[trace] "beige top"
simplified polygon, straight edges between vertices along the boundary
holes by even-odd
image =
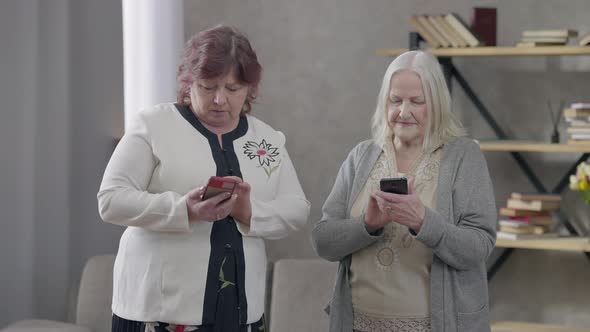
[[[432,261],[432,250],[413,238],[406,226],[391,222],[384,229],[384,237],[377,242],[353,254],[350,275],[353,308],[355,316],[355,330],[367,330],[367,319],[386,320],[421,320],[427,324],[430,313],[430,268]],[[430,208],[435,208],[435,193],[437,185],[441,149],[437,149],[432,152],[422,154],[416,161],[408,173],[415,178],[415,190],[424,205]],[[384,151],[376,163],[363,189],[355,201],[351,213],[353,217],[363,215],[367,206],[369,194],[379,189],[379,179],[387,177],[403,176],[398,170],[393,146],[390,140],[384,147]],[[379,331],[374,326],[371,330]]]

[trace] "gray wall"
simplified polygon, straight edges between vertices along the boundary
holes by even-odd
[[[2,232],[0,232],[0,265],[2,266],[0,276],[0,289],[3,299],[17,299],[11,303],[4,301],[0,305],[0,326],[25,312],[31,312],[33,305],[31,288],[33,272],[32,258],[34,249],[32,245],[32,213],[25,202],[33,203],[33,182],[30,177],[34,173],[33,164],[34,131],[30,122],[34,117],[31,111],[32,107],[31,99],[24,97],[35,92],[31,79],[35,70],[31,56],[36,51],[35,46],[27,42],[32,31],[23,29],[24,23],[24,3],[10,2],[0,2],[0,43],[4,46],[0,60],[0,97],[3,105],[0,114],[0,150],[3,156],[0,168],[0,211],[2,211]],[[30,24],[35,27],[36,22]]]
[[[454,11],[467,20],[474,5],[498,7],[498,41],[504,45],[514,44],[523,29],[575,28],[583,32],[590,32],[587,14],[590,10],[590,2],[583,0],[560,2],[545,0],[492,1],[445,0],[397,1],[309,0],[295,1],[283,0],[221,1],[185,1],[186,36],[221,22],[237,26],[249,36],[258,54],[264,69],[260,98],[252,113],[286,133],[289,150],[308,198],[312,203],[311,221],[319,220],[321,205],[329,192],[341,162],[352,147],[369,134],[369,123],[383,72],[391,59],[375,56],[375,48],[407,46],[408,16],[416,13],[433,14]],[[556,107],[562,98],[568,102],[588,99],[590,57],[530,58],[502,58],[456,59],[455,63],[509,135],[521,139],[548,140],[550,127],[546,104],[548,97]],[[590,262],[581,253],[568,253],[520,250],[516,252],[490,283],[493,318],[562,323],[570,325],[590,326],[590,316],[587,309],[590,304]],[[493,152],[485,154],[494,180],[498,205],[502,205],[512,190],[534,190],[508,154]],[[529,153],[524,155],[548,188],[552,188],[578,155]],[[307,229],[284,240],[269,243],[269,256],[274,260],[285,257],[315,257],[308,240],[311,223]],[[454,88],[454,107],[473,136],[481,139],[494,137],[493,133],[455,83]],[[566,193],[564,207],[581,222],[581,230],[588,230],[588,208],[574,194]]]
[[[0,114],[2,127],[3,164],[11,168],[6,172],[2,172],[2,181],[9,182],[2,189],[1,201],[3,214],[2,249],[2,298],[0,322],[4,323],[13,318],[20,317],[23,312],[35,312],[48,317],[56,315],[65,305],[63,294],[67,292],[68,274],[68,262],[62,258],[68,255],[69,243],[66,234],[69,226],[69,116],[69,80],[68,55],[61,50],[68,48],[68,11],[64,1],[56,1],[50,6],[46,3],[34,1],[4,1],[1,6],[2,36],[8,47],[3,47],[7,56],[2,58],[2,97],[4,108]]]
[[[75,288],[84,262],[91,255],[115,252],[121,229],[102,223],[97,213],[96,194],[102,173],[114,145],[114,135],[123,123],[123,97],[121,4],[119,0],[100,1],[82,0],[2,0],[0,4],[0,42],[2,49],[0,60],[0,97],[3,106],[0,112],[0,145],[3,157],[0,175],[0,210],[2,214],[0,243],[0,327],[18,319],[28,318],[71,319],[67,299]]]
[[[70,260],[71,258],[70,275],[75,282],[79,277],[84,264],[89,257],[95,255],[116,253],[123,228],[102,222],[98,212],[96,197],[105,167],[116,144],[116,138],[123,132],[124,120],[123,79],[122,5],[120,0],[97,1],[93,0],[70,0],[72,29],[71,34],[72,46],[70,50],[72,59],[71,78],[72,82],[71,91],[72,126],[71,131],[71,181],[70,185],[71,205],[71,225],[68,232],[71,240]]]

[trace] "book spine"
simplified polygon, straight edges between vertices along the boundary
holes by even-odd
[[[480,38],[486,46],[496,46],[497,22],[497,9],[489,7],[475,7],[473,14],[472,29]]]

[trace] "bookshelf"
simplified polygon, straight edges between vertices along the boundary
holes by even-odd
[[[590,328],[584,328],[566,327],[554,325],[550,325],[531,323],[508,321],[499,321],[491,323],[491,332],[590,332]]]
[[[590,56],[590,46],[548,46],[544,47],[498,47],[432,48],[424,50],[438,57],[450,89],[453,77],[496,135],[499,140],[479,141],[481,151],[493,151],[509,153],[538,192],[559,194],[566,188],[569,182],[569,175],[575,171],[576,166],[590,156],[590,144],[552,144],[530,141],[523,141],[511,140],[497,122],[492,113],[485,106],[457,68],[453,65],[452,57],[492,57],[525,56]],[[488,272],[488,279],[492,278],[515,249],[556,250],[584,253],[590,259],[590,237],[580,234],[567,219],[560,210],[556,215],[572,236],[563,238],[526,239],[518,240],[497,239],[496,247],[504,249],[492,264]],[[566,171],[554,189],[548,190],[526,161],[520,152],[551,153],[577,153],[581,154],[577,161]],[[492,332],[554,332],[558,331],[569,332],[590,332],[590,328],[570,328],[559,326],[521,322],[492,322]],[[378,56],[396,56],[409,50],[405,48],[382,48],[375,51]],[[421,38],[416,32],[411,32],[409,38],[411,49],[419,48]]]
[[[530,141],[500,140],[494,141],[480,141],[479,143],[482,151],[492,151],[515,152],[534,152],[557,153],[586,153],[590,152],[590,141],[587,145],[577,144],[567,144],[545,143],[541,143]]]
[[[541,250],[555,250],[581,252],[590,252],[590,238],[586,237],[566,237],[564,238],[532,239],[506,240],[508,239],[497,239],[496,243],[496,247],[507,248],[536,249]]]
[[[481,47],[449,48],[434,48],[425,50],[438,57],[468,57],[497,56],[565,56],[590,55],[590,46],[545,46],[543,47]],[[407,51],[407,48],[384,48],[376,50],[377,56],[396,56]]]

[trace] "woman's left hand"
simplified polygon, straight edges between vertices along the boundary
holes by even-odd
[[[251,188],[249,184],[243,181],[240,177],[232,176],[226,177],[233,180],[237,183],[235,190],[234,188],[234,193],[237,194],[237,199],[230,214],[236,221],[240,222],[245,225],[249,226],[250,224],[252,212],[251,211],[251,205],[250,196]]]
[[[394,194],[381,191],[378,191],[373,194],[377,201],[381,210],[388,214],[391,217],[392,221],[406,226],[415,232],[418,233],[423,223],[425,212],[425,208],[423,204],[415,193],[414,188],[414,179],[409,176],[408,187],[408,195],[398,194]]]

